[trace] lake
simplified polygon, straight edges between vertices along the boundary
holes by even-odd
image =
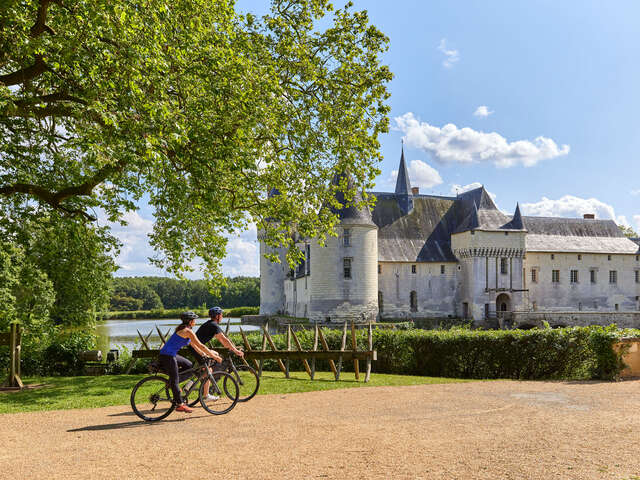
[[[96,327],[97,339],[97,348],[102,351],[104,356],[111,349],[116,349],[122,350],[123,346],[130,350],[137,348],[141,348],[141,342],[137,333],[137,329],[145,338],[152,330],[152,334],[148,341],[150,348],[159,348],[161,341],[156,329],[156,325],[164,335],[168,330],[172,333],[175,327],[181,323],[177,317],[176,319],[146,319],[124,320],[114,319],[98,322]],[[230,325],[229,332],[239,332],[240,322],[240,318],[230,318],[232,325]],[[256,326],[242,325],[243,331],[251,331],[260,329]],[[220,325],[224,332],[226,328],[226,323],[228,319],[226,317]],[[196,328],[206,320],[196,320]]]

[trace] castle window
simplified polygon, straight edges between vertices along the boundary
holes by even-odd
[[[349,246],[351,245],[351,233],[350,229],[344,229],[343,234],[343,245],[348,247]]]
[[[503,274],[507,274],[508,272],[508,267],[507,258],[501,258],[500,265],[500,273]]]
[[[383,296],[383,295],[382,291],[378,291],[378,299],[379,313],[382,314],[384,309]]]
[[[441,265],[440,268],[440,272],[441,274],[445,274],[445,265]]]
[[[570,273],[570,283],[574,284],[577,283],[578,283],[578,270],[571,270]]]
[[[551,260],[554,260],[555,259],[555,255],[553,254],[550,255]]]
[[[507,231],[505,231],[505,236],[508,236],[509,234],[509,232]]]
[[[537,283],[538,281],[538,273],[537,269],[531,269],[531,279],[532,283]]]
[[[581,254],[577,254],[579,255],[577,256],[579,261],[582,260],[582,255]]]
[[[635,283],[640,283],[640,270],[636,270],[635,273]]]
[[[410,294],[410,307],[412,312],[417,312],[417,292],[415,291],[411,291]]]
[[[610,261],[612,257],[611,255],[608,255],[607,258],[608,261]]]
[[[617,282],[617,271],[613,270],[610,270],[609,273],[609,283],[612,284],[616,284]]]
[[[615,303],[617,304],[614,305],[615,311],[619,311],[619,304]]]
[[[597,276],[596,271],[595,269],[591,269],[590,272],[590,283],[595,284],[597,283]]]
[[[560,281],[560,271],[558,270],[552,270],[552,283],[559,283]]]
[[[635,261],[640,261],[640,255],[636,255],[635,259],[637,260]]]
[[[581,311],[582,311],[582,304],[580,301],[578,304],[578,310]]]
[[[598,308],[598,306],[597,301],[594,301],[593,307],[596,311]]]
[[[381,264],[378,264],[378,267],[377,271],[378,269],[378,274],[381,274],[382,273],[381,268]]]
[[[532,307],[533,311],[537,311],[537,302],[533,301],[535,302],[532,302]]]
[[[309,275],[310,275],[310,245],[307,244],[305,247],[306,253],[306,274]]]
[[[412,274],[416,274],[417,273],[417,269],[416,265],[411,265],[411,272]]]
[[[350,258],[344,258],[343,261],[343,275],[345,279],[351,279],[352,277],[352,259]]]

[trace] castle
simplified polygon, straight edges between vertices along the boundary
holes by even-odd
[[[584,215],[583,219],[522,216],[518,205],[512,217],[501,212],[483,187],[451,197],[420,194],[417,187],[412,188],[402,151],[395,192],[370,192],[377,198],[374,209],[347,207],[337,211],[340,221],[338,237],[329,237],[323,247],[311,238],[299,243],[306,257],[295,270],[288,270],[283,249],[276,249],[282,263],[272,263],[263,257],[268,247],[260,241],[261,315],[284,314],[319,322],[366,321],[381,319],[464,318],[479,326],[536,326],[547,320],[554,326],[616,322],[624,327],[640,327],[640,240],[625,237],[613,220],[596,220],[593,215]],[[338,199],[344,206],[344,197],[339,194]]]

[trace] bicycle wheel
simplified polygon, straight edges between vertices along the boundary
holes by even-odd
[[[195,407],[199,402],[200,404],[200,397],[199,393],[200,391],[199,387],[197,390],[195,387],[190,391],[188,396],[183,395],[182,393],[182,398],[186,404],[190,406],[191,407]],[[197,379],[195,383],[197,383],[201,380]],[[193,400],[188,400],[190,396]],[[194,396],[192,398],[191,395],[192,395]]]
[[[246,402],[255,396],[259,388],[259,378],[256,371],[252,367],[245,365],[236,366],[237,374],[231,373],[235,378],[240,391],[238,401],[241,402]],[[227,377],[224,378],[223,387],[227,393],[227,385],[226,381]]]
[[[199,397],[201,404],[206,411],[212,414],[219,415],[227,413],[234,408],[238,401],[239,389],[235,380],[229,373],[219,371],[214,373],[214,380],[210,379],[208,393],[204,388],[207,382],[202,380],[199,391]],[[223,390],[221,387],[226,381],[230,385]]]
[[[171,388],[167,379],[160,376],[151,376],[141,379],[134,387],[131,394],[130,401],[133,411],[141,418],[146,421],[158,421],[168,416],[175,409]]]

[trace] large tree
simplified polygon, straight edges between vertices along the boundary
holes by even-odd
[[[380,157],[378,135],[388,128],[387,84],[392,76],[379,60],[389,40],[368,21],[367,12],[352,11],[352,5],[336,10],[325,0],[272,0],[271,13],[261,18],[237,12],[233,0],[6,0],[0,10],[0,207],[8,218],[20,221],[21,215],[61,213],[71,222],[91,222],[101,210],[114,222],[142,198],[154,207],[156,221],[150,241],[160,253],[156,264],[180,275],[194,256],[202,258],[209,274],[218,279],[226,242],[225,232],[242,229],[254,221],[272,244],[293,242],[293,234],[322,237],[332,230],[337,220],[328,207],[335,202],[329,183],[334,174],[348,172],[359,190],[372,187]],[[281,195],[266,195],[274,187]]]

